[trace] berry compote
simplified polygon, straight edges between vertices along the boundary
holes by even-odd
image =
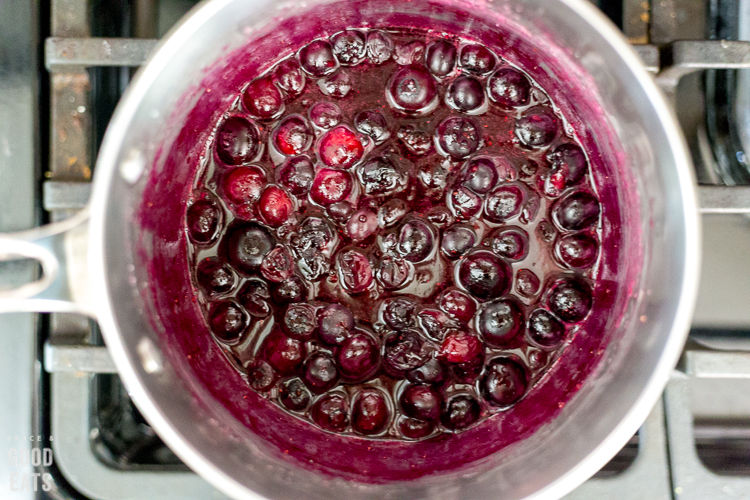
[[[244,85],[216,127],[185,220],[195,284],[209,330],[247,381],[247,387],[322,430],[374,439],[423,440],[462,431],[500,412],[508,412],[530,392],[579,330],[591,311],[600,258],[602,207],[593,183],[587,154],[545,91],[526,73],[476,41],[413,30],[350,29],[311,42]]]

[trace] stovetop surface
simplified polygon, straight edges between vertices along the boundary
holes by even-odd
[[[95,324],[72,315],[0,315],[0,441],[7,445],[7,460],[0,458],[0,499],[224,498],[204,481],[187,469],[156,435],[131,402],[113,370]],[[114,107],[134,72],[128,67],[93,67],[86,70],[55,66],[42,50],[46,37],[158,38],[195,3],[191,0],[53,0],[49,2],[0,2],[0,232],[19,230],[69,216],[85,203],[97,148]],[[704,216],[704,269],[691,343],[663,398],[638,434],[601,472],[567,498],[692,499],[750,498],[750,398],[742,397],[750,387],[750,360],[741,353],[750,347],[750,218],[739,216]],[[746,184],[744,144],[750,145],[750,106],[743,106],[750,97],[750,70],[718,70],[689,76],[680,85],[678,110],[702,183]],[[677,39],[729,38],[750,40],[750,0],[667,0],[637,1],[600,1],[600,7],[620,26],[632,44],[665,44]],[[29,281],[36,271],[29,262],[0,263],[2,286]],[[32,448],[40,449],[41,464],[28,460]],[[95,346],[83,351],[73,348],[80,345]],[[55,450],[49,461],[44,450]],[[706,345],[730,352],[706,350]],[[72,370],[63,361],[74,360]],[[153,42],[143,41],[145,51]]]

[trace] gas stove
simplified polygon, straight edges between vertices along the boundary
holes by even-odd
[[[704,267],[699,299],[688,344],[663,396],[639,432],[600,472],[570,495],[568,499],[704,500],[750,498],[750,378],[750,152],[750,68],[750,44],[734,41],[750,39],[750,0],[601,0],[598,6],[620,26],[673,102],[693,153],[704,216]],[[97,149],[113,109],[133,74],[171,25],[194,4],[193,0],[57,0],[30,2],[10,0],[0,5],[0,232],[10,232],[69,217],[86,205]],[[181,463],[140,415],[121,384],[95,324],[80,316],[15,314],[0,316],[0,438],[0,499],[204,499],[225,497]],[[2,287],[30,281],[38,270],[26,260],[0,263]]]

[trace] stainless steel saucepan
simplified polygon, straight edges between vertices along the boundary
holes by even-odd
[[[41,280],[0,294],[0,311],[79,311],[98,320],[121,379],[147,420],[185,463],[226,494],[235,498],[559,498],[578,486],[605,464],[638,429],[660,395],[683,347],[692,313],[699,272],[699,224],[691,162],[679,127],[656,85],[616,27],[585,0],[208,0],[194,9],[164,41],[136,77],[117,108],[102,145],[95,172],[93,198],[86,212],[72,220],[0,238],[1,258],[35,258],[42,264]],[[546,87],[565,95],[567,112],[584,120],[574,124],[585,143],[597,148],[599,161],[611,168],[610,194],[627,205],[628,219],[606,229],[622,246],[608,277],[616,293],[610,305],[612,317],[602,329],[600,349],[590,352],[590,363],[575,393],[557,413],[529,436],[467,467],[407,480],[362,481],[302,464],[269,445],[254,427],[264,428],[249,415],[244,424],[213,397],[210,388],[227,383],[225,378],[202,379],[186,360],[184,338],[209,334],[189,300],[184,234],[178,231],[196,162],[187,143],[206,138],[180,127],[201,105],[209,124],[213,105],[220,111],[223,81],[232,81],[232,62],[258,66],[312,37],[354,26],[408,26],[415,24],[466,35],[507,51],[510,59],[535,53],[540,63],[530,70]],[[192,351],[192,359],[216,355],[215,346]],[[175,161],[175,153],[185,153],[184,162]]]

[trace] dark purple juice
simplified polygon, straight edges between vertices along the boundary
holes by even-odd
[[[186,215],[194,284],[209,330],[247,384],[247,388],[319,429],[373,439],[430,440],[441,434],[460,432],[500,413],[506,413],[531,392],[589,316],[600,257],[600,204],[593,184],[587,155],[557,107],[530,76],[484,46],[466,39],[422,31],[386,30],[347,30],[309,44],[246,84],[216,127]]]

